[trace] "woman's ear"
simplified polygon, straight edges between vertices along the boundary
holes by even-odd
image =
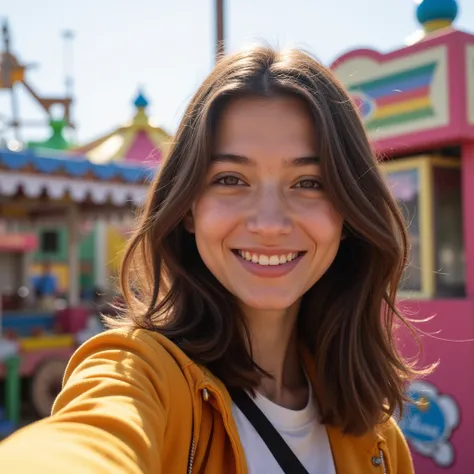
[[[186,214],[183,221],[184,227],[189,233],[194,233],[195,231],[194,222],[194,218],[192,212],[192,210],[189,210]]]
[[[343,224],[343,226],[341,236],[341,241],[345,240],[347,238],[348,234],[348,229],[346,225],[347,224]]]

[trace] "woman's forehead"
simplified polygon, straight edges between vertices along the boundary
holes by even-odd
[[[239,98],[229,103],[220,116],[217,125],[216,131],[214,152],[225,153],[251,153],[263,148],[285,154],[286,149],[290,155],[312,154],[316,151],[317,140],[315,126],[307,106],[301,99],[290,97],[277,97],[273,98]]]

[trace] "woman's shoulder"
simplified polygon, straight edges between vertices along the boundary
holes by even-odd
[[[406,443],[403,433],[397,421],[396,420],[395,416],[391,416],[378,425],[376,430],[382,439],[388,444],[396,443],[402,442],[402,444]]]
[[[191,362],[189,358],[175,343],[159,332],[151,330],[138,328],[119,328],[115,329],[108,329],[94,336],[82,344],[77,351],[86,350],[110,350],[115,346],[141,354],[145,354],[150,353],[150,356],[155,356],[162,357],[168,355],[173,357],[179,365],[185,365]]]
[[[78,347],[70,359],[65,374],[65,381],[80,369],[87,367],[88,371],[96,371],[102,373],[122,371],[126,366],[130,369],[129,373],[145,372],[150,376],[164,375],[171,376],[182,374],[184,367],[192,362],[186,354],[173,342],[161,334],[150,330],[129,328],[131,329],[114,329],[106,330],[86,341]]]

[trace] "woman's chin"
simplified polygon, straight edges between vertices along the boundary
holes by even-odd
[[[300,300],[300,297],[287,295],[281,293],[269,294],[269,292],[263,292],[260,294],[255,292],[251,295],[236,295],[242,304],[247,307],[255,310],[268,311],[281,311],[286,310],[291,307]]]

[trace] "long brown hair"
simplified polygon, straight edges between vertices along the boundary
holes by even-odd
[[[395,307],[397,287],[407,260],[407,236],[403,218],[378,167],[359,116],[347,93],[331,72],[306,53],[296,50],[277,52],[267,47],[259,47],[222,58],[198,90],[187,109],[175,137],[173,145],[151,187],[139,226],[126,251],[121,271],[121,289],[128,308],[120,318],[108,321],[110,326],[140,327],[160,332],[172,340],[195,361],[206,366],[226,384],[252,389],[263,371],[254,363],[247,349],[248,332],[235,299],[214,277],[200,258],[193,235],[185,230],[183,220],[200,192],[211,158],[216,122],[229,101],[242,96],[272,97],[284,94],[298,97],[307,104],[314,120],[314,129],[318,139],[322,178],[331,201],[344,218],[344,238],[334,262],[324,276],[304,295],[298,320],[300,339],[314,356],[319,389],[318,398],[323,422],[339,426],[346,432],[355,434],[367,431],[380,421],[383,413],[390,415],[403,403],[405,383],[417,372],[397,352],[393,332],[395,321],[410,325]]]

